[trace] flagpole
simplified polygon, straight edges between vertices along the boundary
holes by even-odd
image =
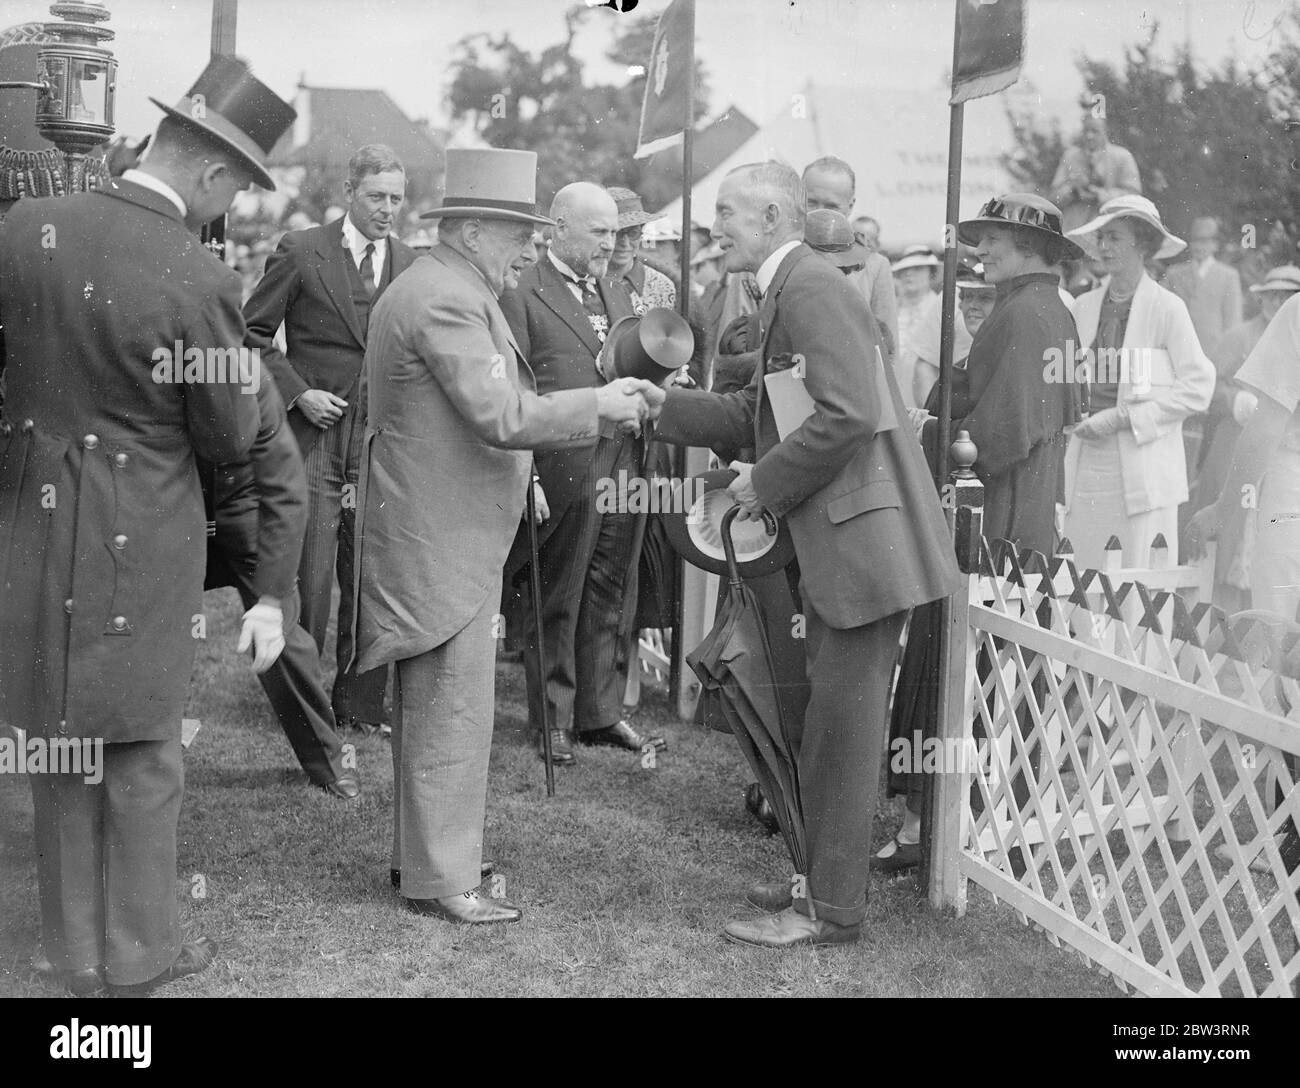
[[[941,317],[941,335],[939,369],[940,394],[936,480],[941,495],[949,494],[947,490],[952,401],[952,368],[955,333],[956,274],[959,254],[957,232],[960,209],[964,114],[964,100],[950,105],[947,184],[944,239],[945,246]],[[930,869],[935,800],[934,775],[923,775],[921,838],[921,857],[917,872],[921,887],[928,887]],[[945,598],[940,604],[940,659],[946,664],[954,650],[949,637],[952,598]],[[960,37],[955,3],[952,71],[954,81],[959,68]],[[923,730],[927,738],[936,735],[939,722],[926,719]],[[954,513],[945,506],[951,525]]]
[[[686,123],[683,131],[682,154],[682,207],[679,275],[680,283],[677,299],[679,314],[689,320],[690,308],[690,287],[694,125],[695,45],[695,7],[693,0],[687,4],[688,50],[685,66],[687,85]],[[669,693],[679,708],[684,706],[684,693],[681,689],[685,660],[685,641],[682,628],[685,573],[685,561],[679,553],[674,556],[676,594],[673,599],[672,651],[669,663]],[[673,446],[671,476],[680,480],[686,476],[686,447]]]

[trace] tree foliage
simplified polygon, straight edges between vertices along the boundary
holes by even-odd
[[[591,180],[607,185],[621,185],[642,192],[646,160],[633,160],[646,76],[632,74],[624,85],[586,83],[583,63],[574,53],[574,41],[587,18],[616,18],[608,59],[625,70],[648,62],[656,26],[656,16],[630,18],[608,10],[577,6],[564,14],[565,39],[535,55],[517,45],[509,33],[498,35],[479,33],[460,39],[453,61],[448,103],[452,118],[470,124],[479,137],[494,147],[534,150],[539,156],[539,198],[544,204],[563,185],[576,180]],[[697,60],[695,104],[697,119],[707,110],[707,79]],[[651,206],[655,206],[650,193],[643,193]]]
[[[1077,65],[1082,80],[1081,108],[1103,109],[1111,140],[1133,152],[1142,175],[1144,194],[1153,200],[1174,233],[1185,233],[1196,215],[1216,215],[1222,223],[1224,240],[1240,250],[1239,255],[1273,263],[1296,260],[1294,241],[1300,234],[1300,128],[1290,117],[1300,118],[1300,18],[1294,15],[1267,61],[1252,69],[1231,58],[1209,69],[1197,65],[1185,47],[1176,47],[1166,56],[1159,46],[1159,27],[1154,25],[1147,40],[1125,48],[1122,65],[1082,58]],[[1046,194],[1066,143],[1078,134],[1041,123],[1022,102],[1007,108],[1018,144],[1007,165],[1019,182]]]

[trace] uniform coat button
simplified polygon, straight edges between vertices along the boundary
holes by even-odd
[[[112,623],[113,628],[118,631],[126,630],[127,624],[127,619],[123,616],[118,616],[113,618]]]
[[[34,421],[30,419],[24,419],[22,426],[22,430],[26,433],[31,432],[34,428]]]
[[[73,599],[70,598],[65,600],[64,607],[66,613],[71,614],[73,611],[74,604]]]
[[[99,444],[99,438],[93,434],[87,434],[83,440],[83,447],[87,450],[93,450],[97,448]]]
[[[128,542],[128,537],[123,534],[119,534],[113,537],[113,547],[119,551],[124,549]]]
[[[122,468],[126,466],[128,462],[128,456],[124,453],[119,453],[114,456],[114,463],[117,467]]]

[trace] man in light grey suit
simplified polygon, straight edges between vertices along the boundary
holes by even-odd
[[[359,500],[356,646],[360,671],[396,662],[393,732],[394,822],[392,865],[402,895],[415,912],[463,923],[517,922],[522,912],[505,902],[478,898],[489,755],[493,722],[495,640],[490,629],[500,602],[502,567],[523,511],[534,449],[594,445],[602,419],[636,432],[648,411],[641,382],[625,379],[598,387],[536,396],[534,379],[497,302],[500,294],[534,256],[533,226],[552,222],[535,214],[535,153],[486,148],[448,150],[445,204],[425,217],[440,217],[439,244],[391,285],[373,311],[365,359],[368,417]]]

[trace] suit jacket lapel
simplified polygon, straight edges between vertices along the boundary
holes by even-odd
[[[801,243],[783,258],[763,297],[759,313],[759,377],[754,413],[756,441],[761,410],[765,397],[765,386],[767,347],[775,317],[778,297],[795,265],[812,251]]]
[[[343,242],[342,218],[324,227],[317,249],[318,256],[322,259],[317,263],[317,270],[325,290],[340,315],[348,326],[359,346],[365,347],[365,337],[351,295],[351,287],[345,260],[352,259]]]
[[[565,279],[548,257],[542,257],[540,264],[537,291],[538,297],[559,317],[570,327],[592,354],[593,359],[598,356],[601,344],[592,327],[586,312],[574,297]]]
[[[386,262],[379,286],[372,301],[376,301],[392,281],[412,264],[416,256],[415,251],[406,246],[390,235],[388,242]]]

